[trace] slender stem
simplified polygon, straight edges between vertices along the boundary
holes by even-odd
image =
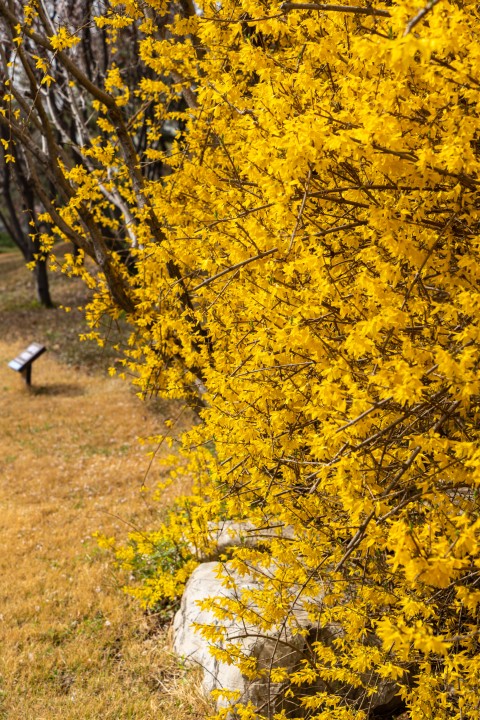
[[[278,251],[276,247],[272,249],[261,253],[253,257],[248,258],[230,267],[225,269],[213,276],[205,280],[194,288],[193,288],[192,292],[195,292],[204,287],[210,284],[219,278],[258,259],[261,259],[270,255]]]
[[[403,34],[403,37],[406,37],[419,22],[427,15],[440,0],[430,0],[425,7],[420,10],[408,23]]]
[[[308,3],[284,2],[279,8],[285,12],[292,10],[314,10],[326,12],[332,12],[349,13],[359,15],[377,16],[386,17],[391,17],[390,13],[385,10],[377,9],[372,7],[368,7],[337,5],[326,4]]]

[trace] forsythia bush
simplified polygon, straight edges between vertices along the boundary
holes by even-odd
[[[92,164],[59,165],[74,193],[46,217],[65,238],[67,225],[88,238],[81,207],[88,206],[100,225],[112,222],[100,183],[110,183],[128,207],[135,271],[129,274],[113,252],[109,269],[123,279],[129,300],[123,305],[134,328],[125,363],[142,392],[198,400],[202,422],[183,438],[184,454],[198,481],[194,495],[185,501],[189,521],[171,521],[162,536],[205,551],[209,521],[244,518],[259,528],[278,529],[260,548],[233,551],[232,567],[259,580],[263,590],[223,609],[254,622],[264,633],[283,624],[294,626],[293,607],[305,607],[313,624],[336,623],[341,629],[333,647],[315,642],[307,660],[284,682],[306,688],[323,679],[332,691],[304,695],[310,718],[367,718],[369,698],[382,680],[397,680],[412,719],[479,718],[480,708],[479,606],[480,602],[479,488],[480,254],[480,13],[475,2],[431,2],[422,9],[417,0],[341,6],[237,0],[180,5],[168,14],[161,0],[111,4],[97,21],[113,34],[129,24],[138,24],[144,78],[129,89],[121,67],[112,67],[103,88],[114,104],[94,100],[98,134],[80,153]],[[131,136],[145,107],[154,107],[146,149],[130,167],[116,117],[134,96],[140,108],[128,123]],[[118,293],[112,302],[106,275],[99,273],[89,315],[93,325],[104,312],[118,313]],[[75,53],[71,34],[58,32],[49,53]],[[158,135],[165,122],[177,127],[174,143],[159,150]],[[146,600],[167,582],[161,568],[145,588]],[[158,161],[169,169],[161,178],[150,179],[145,168]],[[345,683],[365,692],[350,701],[340,690]]]

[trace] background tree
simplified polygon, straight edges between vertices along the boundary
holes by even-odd
[[[31,232],[37,223],[37,211],[35,195],[35,191],[26,174],[24,165],[15,148],[13,150],[16,154],[16,161],[13,165],[5,161],[6,150],[3,144],[0,150],[0,167],[1,191],[4,205],[0,208],[0,219],[5,230],[16,246],[20,249],[27,264],[36,262],[34,267],[36,289],[39,301],[47,308],[52,307],[52,301],[50,295],[46,259],[42,256],[38,236]],[[8,143],[6,130],[2,127],[1,131],[3,142]]]
[[[41,235],[46,239],[49,235],[49,227],[37,219],[38,210],[48,208],[55,202],[72,196],[74,183],[69,185],[58,167],[60,158],[64,168],[82,164],[88,173],[96,169],[95,158],[83,154],[82,149],[91,144],[97,130],[95,103],[104,81],[110,71],[114,77],[119,63],[124,67],[127,86],[135,89],[140,81],[140,65],[138,47],[138,23],[132,23],[119,34],[95,25],[94,17],[101,9],[93,2],[81,4],[58,0],[40,4],[39,12],[21,3],[10,7],[31,26],[45,33],[39,45],[31,38],[15,39],[14,12],[7,12],[8,19],[1,28],[2,47],[2,76],[4,95],[8,105],[2,129],[2,172],[5,207],[1,220],[28,262],[37,257],[36,275],[39,298],[47,307],[51,305],[48,287],[47,267],[48,241],[42,251]],[[59,238],[72,240],[75,257],[80,249],[96,258],[116,251],[120,264],[132,269],[129,247],[137,243],[133,229],[134,221],[128,203],[112,182],[99,182],[99,189],[103,202],[103,218],[94,231],[99,247],[96,255],[93,247],[85,246],[75,228],[64,222]],[[70,29],[77,39],[72,55],[75,68],[86,85],[73,86],[72,77],[53,52],[53,58],[48,56],[48,34],[52,35],[61,27]],[[125,132],[132,157],[145,149],[147,124],[150,120],[150,108],[145,107],[131,137]],[[169,122],[155,146],[164,149],[171,140],[178,124]],[[125,118],[134,117],[140,106],[132,92],[126,101]],[[145,174],[150,180],[159,177],[166,170],[159,162],[150,162]],[[27,143],[15,142],[15,131],[20,131]],[[121,286],[121,280],[112,276],[113,287]],[[94,222],[91,216],[88,224],[93,230]],[[8,123],[15,116],[16,123]]]

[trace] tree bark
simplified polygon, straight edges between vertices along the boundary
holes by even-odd
[[[53,308],[54,306],[51,298],[49,284],[49,280],[47,270],[47,259],[40,259],[36,261],[35,273],[36,289],[39,302],[46,308]]]

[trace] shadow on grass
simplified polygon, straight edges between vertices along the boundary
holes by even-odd
[[[85,390],[79,385],[71,383],[54,383],[50,384],[31,388],[31,394],[45,396],[58,396],[77,397],[85,394]]]

